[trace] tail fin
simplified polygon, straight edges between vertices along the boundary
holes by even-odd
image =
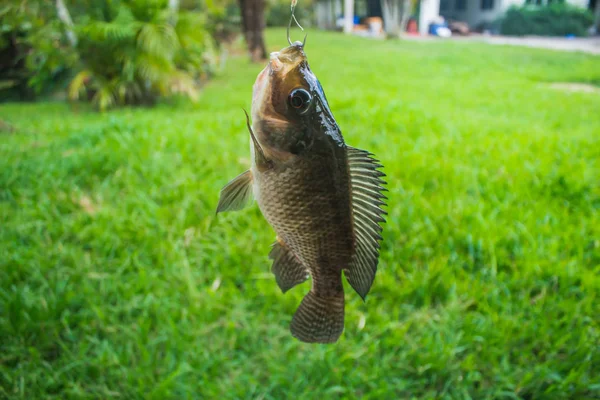
[[[333,296],[324,297],[316,294],[311,290],[304,298],[293,317],[290,328],[292,335],[301,341],[309,343],[333,343],[337,341],[344,329],[344,295],[343,290]]]

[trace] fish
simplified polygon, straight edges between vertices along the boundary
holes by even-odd
[[[271,270],[280,289],[284,293],[311,278],[311,289],[304,297],[292,318],[290,328],[292,336],[305,343],[336,343],[344,329],[345,300],[342,275],[364,301],[373,283],[378,265],[386,202],[383,167],[372,153],[347,145],[331,110],[320,82],[309,67],[303,42],[290,42],[290,46],[271,54],[267,64],[257,77],[253,87],[251,114],[253,123],[246,112],[246,122],[250,137],[251,167],[224,186],[220,193],[217,213],[241,210],[256,201],[261,212],[277,235],[269,254],[272,264]]]

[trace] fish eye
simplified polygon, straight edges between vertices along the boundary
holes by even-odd
[[[290,93],[289,98],[289,103],[291,107],[299,111],[305,111],[311,103],[312,97],[310,93],[304,89],[295,89]]]

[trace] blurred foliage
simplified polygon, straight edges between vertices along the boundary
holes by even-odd
[[[0,90],[4,99],[32,99],[35,94],[42,94],[65,86],[65,80],[69,80],[68,94],[71,99],[89,100],[102,110],[123,104],[151,104],[161,97],[180,94],[193,99],[197,97],[199,84],[215,72],[217,60],[217,42],[234,35],[233,2],[227,7],[198,1],[181,1],[179,10],[171,11],[167,0],[73,0],[65,2],[74,24],[72,28],[65,27],[58,17],[54,1],[34,0],[11,0],[0,8],[1,23],[0,28]],[[72,29],[78,40],[75,48],[67,42],[65,32]]]
[[[81,63],[69,87],[69,98],[74,99],[89,99],[101,110],[123,104],[152,104],[160,97],[178,93],[194,99],[198,96],[197,87],[199,82],[213,71],[214,53],[211,36],[206,29],[205,17],[199,12],[180,10],[175,15],[170,11],[166,0],[143,1],[139,0],[119,1],[97,1],[104,7],[98,7],[95,13],[86,13],[76,23],[77,35],[79,39],[78,48]]]
[[[234,0],[206,0],[206,10],[208,17],[208,25],[207,27],[214,37],[217,44],[230,42],[240,33],[241,19],[241,15],[238,2]]]
[[[267,26],[287,26],[290,19],[290,7],[291,3],[290,0],[267,0],[267,9],[266,22]],[[295,15],[302,26],[311,26],[314,19],[314,4],[313,0],[301,0],[295,10]]]
[[[526,6],[518,7],[514,6],[509,9],[501,20],[500,25],[500,33],[507,35],[514,35],[519,36],[526,35],[559,36],[569,35],[584,36],[588,36],[588,29],[592,26],[594,19],[593,14],[588,10],[567,4],[558,3],[547,6]]]
[[[35,95],[44,93],[60,85],[74,64],[76,57],[75,51],[67,44],[61,30],[60,22],[55,16],[54,6],[52,2],[40,0],[9,0],[0,7],[0,99],[32,99]]]

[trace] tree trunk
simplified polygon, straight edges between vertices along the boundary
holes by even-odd
[[[77,45],[77,38],[75,33],[73,30],[73,23],[68,10],[63,0],[56,0],[56,7],[58,16],[61,21],[65,26],[65,30],[67,38],[70,44],[74,47]]]
[[[178,19],[179,4],[179,0],[169,0],[168,3],[169,17],[169,21],[174,27],[177,23]]]
[[[241,16],[241,27],[242,33],[247,44],[249,43],[247,33],[248,28],[247,23],[248,15],[247,17],[246,1],[244,0],[238,0]]]
[[[595,19],[596,33],[599,34],[600,34],[600,0],[596,0],[595,9]]]
[[[412,4],[411,0],[381,0],[381,5],[383,16],[385,31],[388,37],[398,37],[405,32],[412,8]]]
[[[411,0],[403,0],[402,3],[402,10],[400,20],[400,24],[399,28],[400,32],[400,36],[406,32],[407,25],[412,11],[412,4]]]
[[[399,30],[398,7],[398,0],[381,0],[381,5],[383,17],[384,27],[385,32],[387,36],[398,36]]]
[[[344,0],[344,33],[349,34],[353,32],[354,24],[354,0]]]
[[[267,57],[267,53],[263,35],[263,33],[265,26],[265,0],[239,0],[242,18],[242,27],[252,62],[259,62],[265,60]]]

